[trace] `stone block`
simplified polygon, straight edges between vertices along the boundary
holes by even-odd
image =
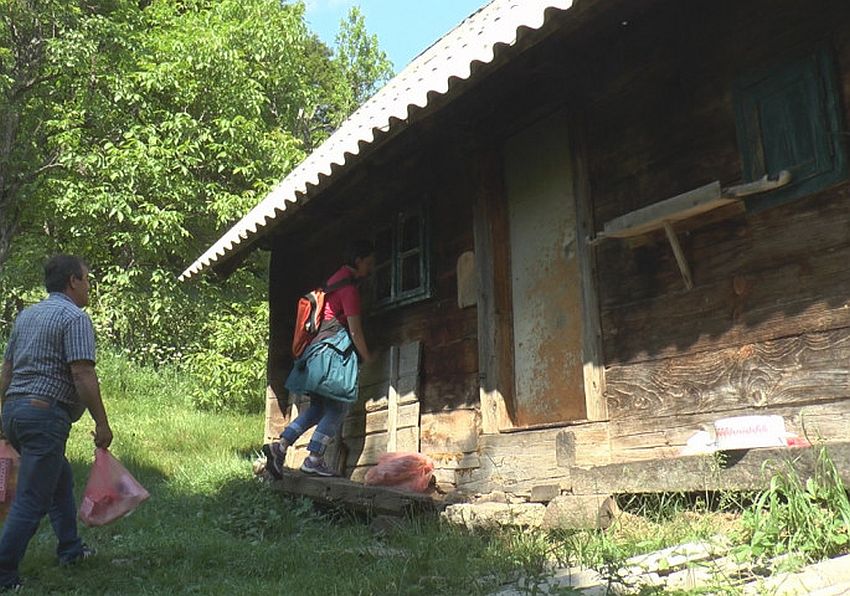
[[[443,519],[452,524],[464,526],[468,528],[492,528],[513,526],[531,528],[541,527],[547,506],[537,503],[510,504],[504,503],[468,503],[448,506],[442,514]]]
[[[531,490],[530,501],[537,503],[547,503],[559,496],[561,492],[561,488],[559,484],[547,484],[543,485],[533,486]]]
[[[555,498],[547,505],[542,524],[543,529],[606,529],[613,523],[620,511],[614,498],[606,495],[563,495]]]

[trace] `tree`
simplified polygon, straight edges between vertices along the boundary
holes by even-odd
[[[339,33],[336,38],[336,50],[335,59],[342,74],[342,86],[339,91],[340,96],[339,103],[344,118],[367,100],[393,76],[393,66],[386,54],[380,48],[377,35],[369,34],[365,24],[365,19],[358,6],[353,6],[345,19],[341,21]]]
[[[51,108],[69,94],[68,81],[57,61],[56,48],[62,39],[72,34],[87,17],[105,9],[94,2],[82,7],[76,3],[59,0],[0,0],[0,267],[7,260],[12,240],[19,226],[22,206],[44,173],[58,166],[58,153],[50,144],[48,128],[45,123],[51,116]]]
[[[306,28],[303,3],[283,4],[278,0],[154,0],[148,3],[125,0],[85,0],[78,5],[66,0],[2,0],[2,123],[11,139],[0,172],[4,176],[0,217],[12,242],[0,275],[0,316],[7,322],[15,310],[41,296],[39,262],[56,251],[79,253],[91,261],[95,282],[92,311],[100,338],[143,361],[188,361],[209,378],[220,378],[220,386],[241,387],[241,396],[218,396],[244,403],[261,396],[265,297],[265,258],[256,254],[224,284],[215,284],[205,277],[186,285],[175,279],[185,266],[254,205],[347,115],[338,91],[350,85],[336,56]],[[365,78],[370,70],[362,57],[344,62],[360,70],[359,88],[375,87]],[[198,400],[216,406],[210,394]]]

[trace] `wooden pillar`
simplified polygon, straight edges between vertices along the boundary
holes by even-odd
[[[598,299],[595,250],[590,241],[594,233],[591,188],[587,159],[586,128],[585,119],[580,111],[574,111],[570,121],[571,152],[573,163],[574,193],[576,204],[577,238],[577,250],[582,286],[583,332],[582,342],[583,370],[587,419],[596,421],[608,419],[608,410],[605,395],[605,382],[601,330],[601,320]]]
[[[268,298],[269,304],[269,341],[266,372],[267,381],[265,429],[265,437],[269,439],[277,436],[288,417],[288,395],[284,388],[284,383],[292,364],[291,348],[294,308],[294,303],[290,303],[291,289],[286,287],[287,262],[293,262],[287,256],[282,248],[276,248],[270,254]]]
[[[501,155],[496,149],[480,147],[468,153],[475,156],[473,181],[474,187],[474,235],[476,262],[478,273],[478,330],[480,395],[483,433],[490,434],[512,427],[512,403],[514,391],[513,334],[511,301],[509,223],[503,184],[503,171]]]

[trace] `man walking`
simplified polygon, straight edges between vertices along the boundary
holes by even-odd
[[[81,309],[88,304],[89,285],[88,266],[78,257],[58,254],[45,264],[45,285],[49,295],[45,300],[22,311],[16,319],[5,354],[0,379],[0,395],[3,433],[21,455],[16,496],[0,535],[0,590],[15,590],[21,585],[18,567],[42,518],[48,514],[58,541],[57,554],[61,565],[73,564],[94,554],[80,539],[77,530],[72,471],[64,453],[71,426],[87,408],[95,422],[94,442],[97,447],[108,447],[112,441],[112,434],[101,398],[98,380],[95,371],[95,337],[90,317]]]

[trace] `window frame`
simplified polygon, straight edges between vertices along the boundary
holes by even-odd
[[[782,81],[794,78],[805,79],[814,77],[813,88],[805,88],[808,93],[814,89],[814,105],[806,104],[809,120],[813,125],[820,124],[820,128],[813,129],[813,164],[817,171],[800,179],[792,179],[788,186],[746,199],[748,210],[757,211],[791,202],[830,188],[848,177],[846,146],[841,135],[842,125],[841,99],[836,74],[835,61],[828,45],[822,44],[812,49],[787,56],[781,61],[739,77],[734,86],[733,95],[739,151],[744,182],[753,182],[766,174],[764,133],[761,128],[759,103],[767,98],[772,90],[781,88]]]
[[[387,261],[376,262],[371,295],[373,310],[377,312],[385,311],[429,299],[433,294],[431,266],[430,218],[427,206],[424,202],[397,211],[390,221],[379,227],[374,234],[374,239],[387,230],[391,231],[391,242],[390,257]],[[416,288],[404,291],[402,288],[403,261],[419,253],[419,269],[420,283]],[[405,222],[412,217],[419,217],[420,244],[416,247],[402,252],[401,245]],[[390,297],[378,298],[378,287],[376,281],[379,270],[386,267],[390,267]]]

